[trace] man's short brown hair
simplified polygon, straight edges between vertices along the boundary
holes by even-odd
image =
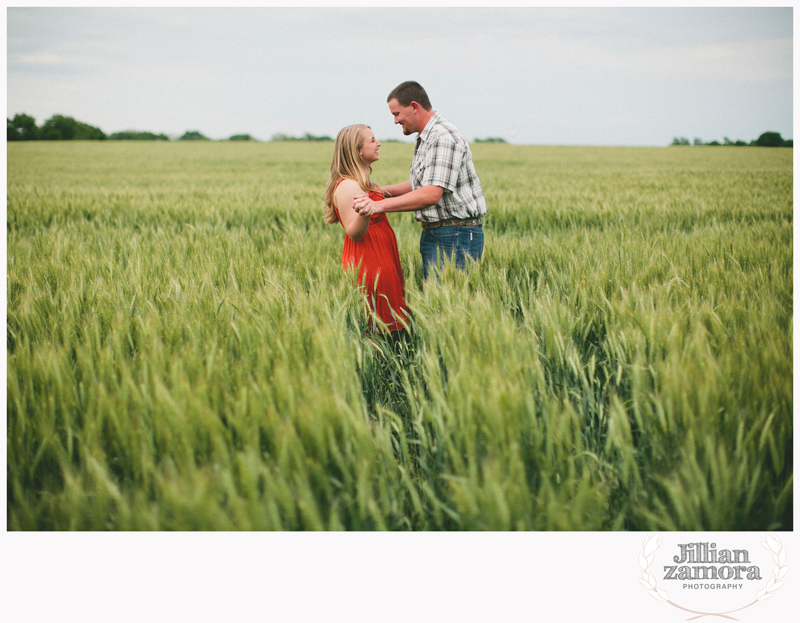
[[[431,110],[432,106],[425,90],[420,84],[414,81],[406,81],[394,88],[387,98],[387,102],[396,99],[401,106],[406,107],[410,105],[413,100],[419,104],[427,111]]]

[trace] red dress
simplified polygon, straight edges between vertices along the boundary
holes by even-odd
[[[354,242],[346,233],[341,261],[342,266],[346,269],[360,264],[358,275],[358,282],[363,288],[367,296],[370,308],[387,327],[389,331],[396,331],[404,328],[403,322],[407,321],[404,279],[395,235],[386,214],[382,213],[370,216],[370,222],[366,234],[359,242]],[[369,197],[374,201],[384,200],[379,192],[369,191]],[[337,218],[343,226],[338,210],[334,207]]]

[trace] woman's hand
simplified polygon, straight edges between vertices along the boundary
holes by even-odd
[[[382,212],[380,208],[380,202],[375,202],[365,195],[353,197],[353,210],[361,216],[370,216],[374,214],[378,214]]]

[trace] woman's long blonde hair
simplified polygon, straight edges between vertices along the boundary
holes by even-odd
[[[364,137],[361,130],[370,126],[362,124],[354,124],[341,129],[335,140],[333,157],[331,167],[331,175],[325,191],[324,209],[323,214],[325,221],[330,224],[338,222],[333,205],[333,194],[340,180],[346,178],[355,180],[365,193],[376,189],[370,179],[372,167],[365,162],[359,153],[364,141]]]

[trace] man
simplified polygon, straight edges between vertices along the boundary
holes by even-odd
[[[353,206],[355,211],[361,214],[388,212],[414,211],[416,220],[421,222],[423,230],[420,241],[424,275],[427,279],[432,266],[441,267],[444,259],[452,256],[457,267],[464,268],[468,256],[476,261],[481,258],[484,245],[482,218],[487,211],[483,190],[474,167],[469,146],[459,131],[450,123],[433,110],[425,90],[417,82],[409,81],[398,85],[388,96],[387,102],[395,124],[400,124],[405,135],[418,134],[413,158],[410,169],[410,180],[400,184],[383,187],[387,194],[387,199],[373,203],[368,197],[355,197]]]

